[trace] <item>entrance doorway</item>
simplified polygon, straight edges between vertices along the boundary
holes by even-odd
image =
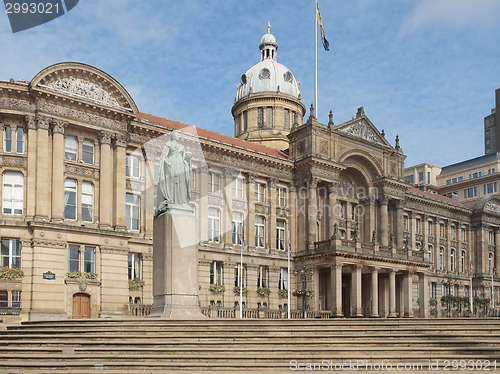
[[[73,295],[73,308],[72,319],[81,319],[90,318],[90,295],[83,293],[78,293]]]

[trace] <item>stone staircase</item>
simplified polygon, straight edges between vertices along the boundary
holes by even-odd
[[[184,371],[286,371],[307,367],[302,365],[317,363],[339,372],[356,371],[382,371],[381,366],[388,372],[391,364],[394,373],[399,365],[423,364],[405,372],[445,372],[446,360],[450,361],[449,369],[453,367],[453,360],[464,360],[470,366],[473,359],[476,370],[481,362],[483,369],[489,359],[490,371],[500,371],[500,319],[378,319],[284,320],[168,320],[137,318],[120,320],[108,319],[48,322],[25,322],[20,325],[12,325],[0,332],[0,372],[16,373],[65,371],[73,373],[100,371],[119,372]],[[429,360],[433,366],[429,371]]]

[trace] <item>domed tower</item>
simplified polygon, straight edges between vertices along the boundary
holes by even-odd
[[[283,150],[289,148],[287,136],[294,125],[301,125],[306,109],[301,100],[299,84],[290,70],[285,66],[277,62],[276,56],[278,47],[275,36],[270,33],[270,25],[268,25],[268,32],[262,38],[259,46],[261,57],[261,61],[252,67],[241,77],[232,111],[235,123],[235,137],[268,146],[276,149]]]

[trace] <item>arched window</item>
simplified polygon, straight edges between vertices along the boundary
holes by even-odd
[[[460,264],[460,271],[461,273],[465,273],[466,271],[466,251],[464,250],[461,251]]]
[[[444,270],[444,248],[442,247],[439,248],[438,263],[438,269],[440,270]]]
[[[450,271],[453,272],[455,271],[455,249],[451,249],[450,256]]]

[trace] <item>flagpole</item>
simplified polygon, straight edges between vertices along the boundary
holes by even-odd
[[[287,254],[288,261],[287,276],[288,296],[288,302],[287,315],[288,319],[291,319],[291,281],[290,276],[291,270],[290,272],[291,260],[291,246],[290,235],[290,231],[288,231],[288,256]]]
[[[240,255],[240,259],[239,280],[240,293],[239,302],[240,310],[239,315],[240,319],[244,318],[243,317],[242,309],[243,293],[243,258],[244,238],[244,233],[242,233],[242,242]]]
[[[315,115],[317,119],[318,117],[318,112],[317,91],[317,53],[318,55],[317,49],[318,45],[317,40],[317,13],[318,9],[317,0],[315,0],[315,18],[314,22],[315,26],[314,34],[315,42],[315,74],[314,78],[315,80],[314,93],[315,111]]]

